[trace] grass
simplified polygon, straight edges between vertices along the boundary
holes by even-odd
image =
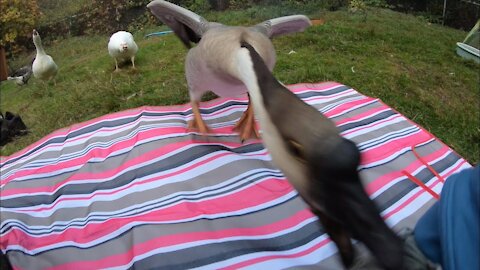
[[[369,9],[366,22],[361,15],[352,14],[345,11],[325,12],[319,9],[300,10],[313,18],[323,18],[326,24],[309,28],[305,33],[274,38],[278,58],[274,73],[277,78],[286,84],[303,82],[336,81],[349,85],[366,95],[379,98],[392,107],[424,127],[472,163],[477,163],[480,157],[479,92],[479,65],[461,59],[455,52],[455,43],[464,39],[466,32],[427,23],[423,19],[383,9]],[[144,34],[163,29],[154,25],[133,33],[140,48],[136,60],[137,72],[127,66],[119,73],[112,73],[115,64],[106,51],[109,36],[92,36],[74,37],[51,44],[45,50],[53,56],[60,68],[56,86],[32,79],[27,87],[18,87],[10,82],[2,82],[0,94],[2,111],[8,110],[20,114],[32,132],[28,135],[18,138],[1,149],[1,155],[9,155],[27,146],[55,130],[109,113],[145,105],[169,105],[189,102],[183,64],[187,51],[174,35],[143,39]],[[297,11],[276,6],[252,8],[240,11],[214,12],[204,14],[207,19],[235,25],[256,23],[271,17],[290,14]],[[29,60],[26,56],[17,60],[16,65],[26,64]],[[289,54],[292,49],[297,53]]]

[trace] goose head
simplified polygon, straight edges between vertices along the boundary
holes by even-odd
[[[41,43],[41,38],[38,32],[34,29],[32,34],[32,38],[35,46],[37,48],[37,52],[43,52],[42,41]]]
[[[129,48],[127,43],[126,42],[122,42],[119,46],[119,50],[121,53],[125,53],[127,52]]]
[[[34,28],[32,35],[34,41],[41,41],[41,39],[39,34]]]

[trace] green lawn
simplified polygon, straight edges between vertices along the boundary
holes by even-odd
[[[419,18],[382,9],[370,9],[365,22],[361,16],[344,11],[328,12],[318,9],[302,10],[312,18],[322,18],[327,22],[323,25],[311,27],[304,33],[276,38],[274,42],[278,58],[274,73],[278,79],[287,84],[303,82],[337,81],[350,86],[366,95],[379,98],[389,105],[424,127],[474,164],[480,159],[479,86],[479,65],[463,60],[455,54],[455,43],[465,38],[465,32],[431,24]],[[189,102],[183,66],[186,50],[174,35],[144,39],[144,34],[160,30],[165,27],[150,26],[144,30],[133,33],[140,48],[136,62],[138,71],[132,71],[128,65],[121,73],[113,73],[114,63],[107,51],[108,35],[76,37],[55,42],[46,48],[60,67],[56,86],[32,79],[27,87],[18,87],[10,82],[1,82],[1,109],[20,113],[31,131],[29,135],[20,138],[2,148],[2,155],[10,155],[57,129],[109,113],[145,105],[167,105]],[[203,14],[208,19],[230,24],[254,24],[270,17],[291,14],[292,10],[279,7],[260,7],[245,10]],[[26,57],[17,60],[14,64],[18,65],[29,62]],[[297,53],[289,54],[292,49]]]

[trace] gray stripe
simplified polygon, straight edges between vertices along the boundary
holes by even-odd
[[[49,177],[40,178],[41,180],[37,179],[18,181],[12,181],[3,187],[5,191],[12,189],[32,188],[37,187],[53,186],[68,179],[71,175],[79,173],[94,172],[98,171],[99,166],[101,166],[101,171],[105,171],[110,169],[117,168],[121,165],[145,153],[147,153],[155,149],[159,149],[174,143],[177,143],[206,140],[197,135],[189,135],[185,134],[183,136],[164,138],[136,145],[129,151],[125,153],[110,156],[106,159],[101,161],[101,165],[95,162],[85,162],[80,168],[73,171]],[[52,159],[52,164],[55,164],[55,160],[61,157],[62,153],[81,151],[81,149],[85,148],[85,144],[62,150],[48,152],[48,158]],[[230,136],[221,136],[216,137],[216,141],[220,141],[226,143],[239,141],[238,137]],[[116,138],[118,134],[122,133],[116,133],[111,135]],[[99,138],[95,137],[95,141],[99,140]],[[128,133],[132,131],[130,130],[125,132]],[[104,140],[108,141],[108,137]]]
[[[27,214],[20,213],[4,212],[2,215],[2,220],[13,219],[2,228],[2,232],[15,224],[14,220],[22,221],[26,223],[30,226],[49,226],[51,222],[64,221],[71,221],[69,225],[83,226],[85,222],[84,219],[90,215],[89,222],[96,220],[103,220],[107,217],[112,216],[112,211],[121,211],[113,215],[116,217],[121,216],[124,209],[130,208],[144,204],[146,205],[141,209],[129,210],[129,212],[134,211],[136,215],[140,215],[152,208],[153,202],[158,201],[155,205],[170,205],[181,200],[184,201],[194,201],[198,199],[220,195],[229,191],[234,190],[246,185],[252,185],[270,175],[272,173],[253,173],[252,170],[259,169],[265,170],[268,166],[262,165],[255,160],[242,160],[236,162],[234,166],[227,164],[204,174],[193,176],[185,181],[170,184],[162,185],[158,187],[131,193],[115,200],[107,201],[95,201],[85,207],[76,207],[74,212],[70,209],[61,208],[55,212],[55,220],[51,216],[45,217],[37,217],[33,219]],[[249,178],[239,179],[229,184],[225,183],[224,187],[229,188],[227,191],[215,191],[214,185],[222,184],[226,179],[232,178],[245,173],[251,174]],[[197,192],[199,185],[205,190],[201,192]],[[62,225],[55,230],[64,229]],[[202,195],[207,192],[212,193],[209,195]],[[279,172],[273,175],[282,176]],[[168,199],[168,204],[162,202]],[[96,213],[95,217],[90,213]],[[222,178],[217,176],[222,174]],[[192,191],[192,195],[187,194]],[[73,223],[73,219],[78,221]]]
[[[420,187],[405,176],[405,178],[392,186],[387,191],[382,193],[374,199],[375,202],[381,211],[386,209],[393,204],[398,201],[407,194],[413,190]],[[449,167],[459,160],[458,156],[452,153],[446,157],[431,165],[437,172],[441,172]],[[425,168],[413,176],[417,177],[420,180],[425,183],[429,181],[436,176],[426,168]]]
[[[368,125],[378,121],[384,120],[384,119],[396,114],[392,111],[384,111],[384,112],[374,115],[368,118],[346,124],[339,127],[340,132],[344,132],[348,130],[362,126]],[[354,112],[357,114],[360,112]]]
[[[107,127],[117,127],[136,121],[142,117],[153,117],[170,116],[185,117],[192,114],[191,109],[184,111],[162,112],[141,112],[135,115],[128,117],[118,118],[111,120],[104,120],[71,132],[64,136],[53,138],[45,142],[24,154],[18,157],[11,159],[4,163],[0,164],[0,169],[6,165],[10,164],[48,145],[49,144],[62,143],[69,139],[76,137]],[[304,93],[298,94],[299,97],[304,98],[315,96],[326,96],[338,93],[350,89],[349,87],[343,86],[337,86],[336,88],[326,91],[318,92],[320,91],[309,91]],[[246,102],[232,101],[228,101],[224,103],[211,108],[203,108],[199,110],[203,114],[211,114],[229,107],[239,105],[246,105]],[[184,124],[186,121],[175,119],[170,119],[163,122],[172,123]],[[215,123],[219,122],[218,118]]]
[[[133,228],[120,236],[91,248],[83,249],[72,247],[59,248],[40,253],[35,256],[30,256],[18,251],[12,251],[8,252],[9,259],[16,265],[24,269],[41,269],[51,265],[50,263],[54,262],[58,265],[76,261],[80,258],[84,261],[97,260],[114,255],[127,253],[132,246],[146,242],[150,240],[165,236],[203,231],[219,231],[229,229],[260,227],[280,221],[294,215],[306,207],[304,203],[298,196],[293,199],[285,202],[274,207],[240,216],[236,216],[212,220],[203,219],[181,224],[181,226],[177,224],[145,225],[140,225]],[[187,253],[186,257],[191,257],[195,255]],[[209,248],[204,246],[201,248]]]
[[[318,222],[311,222],[298,230],[273,238],[257,240],[242,240],[223,242],[184,249],[171,252],[161,253],[154,255],[140,261],[136,262],[132,268],[137,269],[166,269],[170,270],[177,269],[188,269],[194,267],[198,267],[248,254],[259,252],[278,251],[284,251],[294,249],[310,242],[322,235]]]
[[[376,179],[380,176],[386,175],[395,171],[400,171],[408,166],[413,162],[417,161],[416,157],[411,152],[407,152],[384,164],[377,164],[374,168],[361,170],[360,174],[362,177],[362,182],[366,185]],[[444,147],[440,142],[436,141],[432,141],[422,146],[417,147],[416,150],[421,156],[427,156],[439,150]],[[404,122],[401,123],[404,124]]]
[[[27,159],[24,161],[17,162],[12,166],[6,169],[1,168],[3,173],[7,173],[15,169],[26,168],[32,166],[31,164],[50,159],[52,165],[59,159],[65,159],[65,155],[72,155],[72,153],[81,153],[85,151],[87,147],[91,147],[93,144],[98,145],[103,144],[103,145],[111,143],[112,141],[121,137],[124,137],[134,132],[138,132],[140,127],[144,128],[156,125],[166,125],[173,126],[186,125],[185,121],[181,121],[177,119],[165,119],[167,120],[145,121],[141,121],[125,130],[121,131],[118,130],[109,135],[104,134],[102,135],[89,135],[89,138],[87,142],[83,144],[73,145],[68,145],[63,147],[59,150],[53,150],[43,151],[33,159]],[[103,128],[103,126],[97,126],[96,130]],[[85,135],[83,133],[78,135]]]
[[[3,208],[12,208],[39,205],[49,205],[62,196],[74,194],[90,194],[95,191],[102,190],[108,190],[123,186],[138,178],[150,175],[167,170],[173,169],[209,154],[219,151],[227,151],[235,153],[245,153],[257,151],[264,148],[259,144],[251,144],[232,149],[218,145],[198,145],[169,157],[147,165],[135,170],[128,171],[111,180],[99,183],[69,184],[60,188],[52,195],[43,195],[27,196],[16,198],[2,200]],[[100,172],[105,169],[104,163],[92,163],[93,172]]]
[[[371,130],[366,133],[355,135],[354,136],[350,135],[350,139],[358,145],[365,143],[372,140],[374,141],[372,145],[368,145],[367,149],[371,147],[375,147],[380,142],[374,142],[380,140],[379,138],[389,133],[396,132],[403,132],[403,130],[409,128],[413,129],[407,133],[415,132],[413,130],[414,127],[407,121],[405,120],[394,123],[391,123],[380,128],[374,129],[376,130]],[[389,141],[393,140],[390,137]]]

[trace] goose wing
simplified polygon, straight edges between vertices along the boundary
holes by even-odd
[[[191,11],[171,3],[161,0],[154,0],[147,5],[151,12],[161,21],[173,30],[185,45],[187,48],[191,48],[191,43],[198,43],[203,35],[209,28],[209,22],[199,15]]]
[[[13,73],[12,72],[12,77],[20,76],[24,76],[32,73],[32,71],[31,66],[25,66],[23,67],[22,67],[18,69]]]
[[[292,15],[288,16],[285,16],[272,19],[263,22],[253,26],[254,29],[265,34],[270,38],[281,35],[286,34],[305,31],[304,30],[308,27],[312,25],[312,24],[309,18],[303,15]]]

